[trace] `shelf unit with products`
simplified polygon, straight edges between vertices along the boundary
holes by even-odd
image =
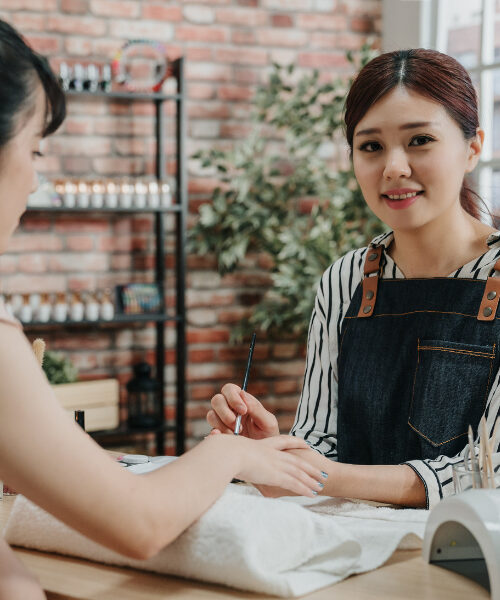
[[[165,433],[175,432],[176,455],[183,454],[185,446],[185,389],[186,343],[185,324],[186,320],[185,297],[187,190],[185,155],[186,122],[184,61],[182,57],[171,63],[172,76],[176,79],[177,94],[111,91],[78,91],[70,90],[66,92],[69,102],[73,98],[107,100],[128,103],[138,101],[154,102],[155,106],[155,177],[159,187],[166,179],[166,141],[165,102],[175,102],[176,169],[174,198],[169,206],[141,202],[141,206],[126,205],[106,206],[104,201],[99,209],[89,203],[88,207],[56,205],[28,205],[27,213],[45,213],[84,214],[106,218],[113,214],[125,214],[144,213],[153,215],[155,248],[154,271],[154,284],[157,288],[159,309],[151,312],[131,314],[116,311],[111,319],[98,318],[90,320],[84,317],[80,320],[67,319],[62,321],[51,318],[44,321],[31,320],[23,324],[25,328],[39,331],[44,328],[53,329],[59,327],[98,328],[117,327],[143,323],[155,323],[155,369],[161,397],[162,422],[148,428],[136,429],[123,422],[114,430],[97,431],[90,433],[98,442],[107,443],[118,437],[124,438],[151,433],[155,435],[157,454],[164,454]],[[175,423],[166,423],[165,418],[165,327],[168,321],[176,324],[176,402]],[[166,266],[165,246],[167,234],[165,220],[167,213],[171,213],[175,221],[175,311],[172,315],[167,313],[165,288]]]

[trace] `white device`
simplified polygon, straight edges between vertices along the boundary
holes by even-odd
[[[479,490],[469,490],[441,501],[432,511],[427,522],[422,551],[423,557],[426,561],[461,574],[474,580],[491,592],[491,600],[500,600],[500,489],[483,489]]]

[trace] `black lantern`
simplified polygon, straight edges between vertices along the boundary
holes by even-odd
[[[127,390],[128,422],[129,426],[133,428],[149,428],[161,425],[163,421],[162,406],[159,382],[151,377],[151,367],[147,362],[142,362],[134,365],[134,376],[126,385]]]

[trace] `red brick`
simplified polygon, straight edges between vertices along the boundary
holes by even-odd
[[[106,24],[104,21],[89,17],[71,16],[62,14],[60,15],[49,15],[47,18],[47,30],[62,33],[86,35],[94,37],[103,36],[106,32]]]
[[[36,215],[25,214],[21,220],[22,226],[24,231],[46,231],[50,229],[51,225],[51,221],[47,218],[35,216]]]
[[[54,224],[54,231],[56,234],[75,233],[81,233],[86,232],[90,233],[105,232],[109,231],[109,223],[103,219],[96,219],[84,218],[86,219],[70,216],[60,216]]]
[[[299,392],[300,388],[299,382],[296,380],[284,380],[282,381],[274,381],[273,385],[274,392],[277,394],[289,394],[295,392]],[[298,395],[297,400],[298,402]]]
[[[224,138],[245,139],[251,132],[254,128],[249,124],[237,124],[223,123],[220,128],[220,137]]]
[[[143,173],[143,163],[142,159],[118,158],[119,157],[103,158],[96,158],[93,162],[93,167],[96,173],[107,175],[139,175]]]
[[[62,129],[66,133],[75,135],[89,135],[93,133],[93,125],[92,121],[86,118],[82,117],[74,117],[70,115],[65,120]]]
[[[212,49],[209,47],[189,47],[184,49],[184,53],[189,64],[190,61],[196,62],[194,61],[209,61],[212,59],[213,53]]]
[[[301,376],[304,372],[305,364],[303,360],[286,360],[288,361],[270,362],[261,366],[260,371],[261,375],[272,378],[279,377]]]
[[[92,250],[94,247],[94,238],[88,235],[84,236],[80,235],[72,235],[66,237],[66,248],[70,251],[82,252]]]
[[[60,251],[63,246],[61,238],[50,233],[40,234],[33,233],[27,234],[23,233],[23,231],[18,231],[11,239],[9,243],[9,251],[16,252],[29,252],[52,251]]]
[[[68,290],[73,291],[86,291],[96,289],[96,280],[95,276],[86,274],[84,275],[80,274],[68,277],[67,282],[67,286]]]
[[[232,68],[227,65],[205,63],[201,63],[192,63],[187,65],[186,74],[187,78],[193,80],[231,81],[232,75]]]
[[[262,4],[266,9],[277,10],[281,10],[286,9],[287,11],[304,10],[313,10],[313,4],[311,0],[262,0]]]
[[[293,19],[290,15],[286,14],[272,14],[271,17],[271,22],[274,27],[293,27],[294,23]]]
[[[229,331],[224,329],[218,329],[204,328],[198,329],[192,328],[188,328],[186,334],[187,344],[206,343],[229,342]]]
[[[188,108],[188,115],[190,118],[209,119],[214,119],[223,120],[228,118],[230,114],[230,110],[227,104],[219,103],[209,103],[211,104],[190,102]]]
[[[215,50],[215,60],[219,62],[238,64],[246,64],[263,66],[268,64],[268,52],[264,49],[254,49],[223,48]]]
[[[136,2],[121,0],[90,0],[90,11],[94,14],[102,16],[128,18],[134,18],[140,16],[140,5]]]
[[[309,36],[307,32],[294,29],[289,30],[285,29],[278,29],[275,28],[271,29],[262,29],[257,32],[257,37],[259,45],[267,46],[290,47],[298,47],[305,46],[309,40]]]
[[[207,385],[203,384],[195,385],[197,384],[192,384],[189,389],[187,395],[190,400],[196,400],[209,401],[212,397],[214,395],[219,392],[219,388],[215,385]]]
[[[239,85],[225,85],[217,87],[217,94],[218,98],[222,100],[241,101],[249,100],[253,97],[255,92],[253,88],[247,86]]]
[[[170,41],[173,37],[173,26],[164,22],[148,21],[139,19],[137,20],[121,20],[111,21],[109,25],[110,35],[116,37],[125,39],[140,38],[154,39],[164,42]]]
[[[296,26],[298,30],[309,29],[322,29],[332,31],[339,31],[343,32],[348,30],[348,23],[346,17],[343,15],[334,15],[316,14],[310,13],[312,14],[303,14],[297,15]]]
[[[18,272],[18,256],[5,254],[0,257],[0,272],[3,275]],[[10,242],[9,246],[12,244]]]
[[[108,138],[102,137],[73,137],[69,136],[57,136],[53,138],[50,143],[50,150],[58,154],[67,156],[71,155],[90,156],[105,156],[110,154],[111,146],[111,142]]]
[[[56,292],[65,291],[66,287],[66,281],[63,275],[48,274],[44,273],[43,275],[35,275],[33,274],[28,277],[24,274],[17,274],[9,277],[5,282],[3,286],[3,291],[7,293]]]
[[[30,46],[36,51],[46,56],[54,54],[60,51],[60,41],[56,38],[47,36],[31,35],[27,35],[26,39]]]
[[[23,35],[30,31],[44,31],[46,15],[42,14],[34,14],[26,12],[21,13],[14,13],[9,17],[9,21],[13,26],[22,31]]]
[[[66,13],[81,14],[86,14],[89,9],[89,5],[88,0],[61,0],[61,5],[60,7],[62,12]]]
[[[228,30],[211,26],[191,26],[183,25],[177,27],[175,31],[175,36],[177,40],[188,42],[204,42],[223,43],[228,41]]]
[[[349,63],[346,58],[344,53],[332,54],[334,53],[309,52],[299,53],[298,60],[298,65],[302,67],[317,68],[319,69],[324,67],[331,68],[348,67]]]
[[[355,32],[365,33],[369,33],[373,31],[373,27],[374,25],[373,20],[369,17],[356,17],[351,19],[350,24],[350,29]]]
[[[1,0],[1,8],[4,10],[12,9],[16,10],[37,11],[54,11],[58,9],[58,5],[57,0]]]
[[[75,272],[82,271],[104,271],[108,269],[109,263],[107,255],[97,254],[83,254],[69,255],[63,255],[51,256],[49,259],[49,269],[53,271]]]
[[[251,46],[255,45],[257,43],[257,39],[254,31],[248,30],[236,30],[231,32],[231,43],[234,44],[244,45]]]
[[[182,20],[182,8],[175,6],[165,6],[164,4],[157,2],[152,3],[150,2],[147,3],[143,0],[142,13],[143,19],[162,20],[169,22],[178,22]]]
[[[215,354],[213,349],[193,349],[188,351],[188,363],[208,363],[214,361]]]
[[[64,42],[65,51],[70,55],[79,56],[87,56],[92,54],[93,48],[92,43],[89,39],[78,37],[72,36],[65,39]]]
[[[216,10],[216,20],[220,23],[254,28],[257,27],[266,26],[269,22],[269,13],[264,10],[256,10],[253,8],[240,8],[233,7],[229,8],[220,8]]]
[[[215,94],[215,87],[213,84],[199,83],[190,83],[188,90],[189,90],[189,97],[192,99],[202,100],[207,100],[213,98]]]
[[[78,157],[68,157],[63,159],[63,170],[65,174],[83,174],[87,175],[91,170],[91,163],[90,159],[86,158]]]
[[[273,357],[278,358],[293,358],[297,356],[298,352],[298,345],[295,343],[283,343],[279,344],[275,344],[273,348]]]

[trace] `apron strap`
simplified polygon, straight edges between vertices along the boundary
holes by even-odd
[[[364,276],[362,284],[362,298],[358,316],[363,318],[370,317],[373,313],[376,301],[382,252],[382,245],[375,247],[370,247],[367,252],[364,267]]]
[[[498,305],[500,298],[500,277],[493,277],[492,275],[494,271],[500,271],[500,258],[495,264],[487,279],[482,300],[477,317],[478,320],[483,321],[494,321],[496,314]]]

